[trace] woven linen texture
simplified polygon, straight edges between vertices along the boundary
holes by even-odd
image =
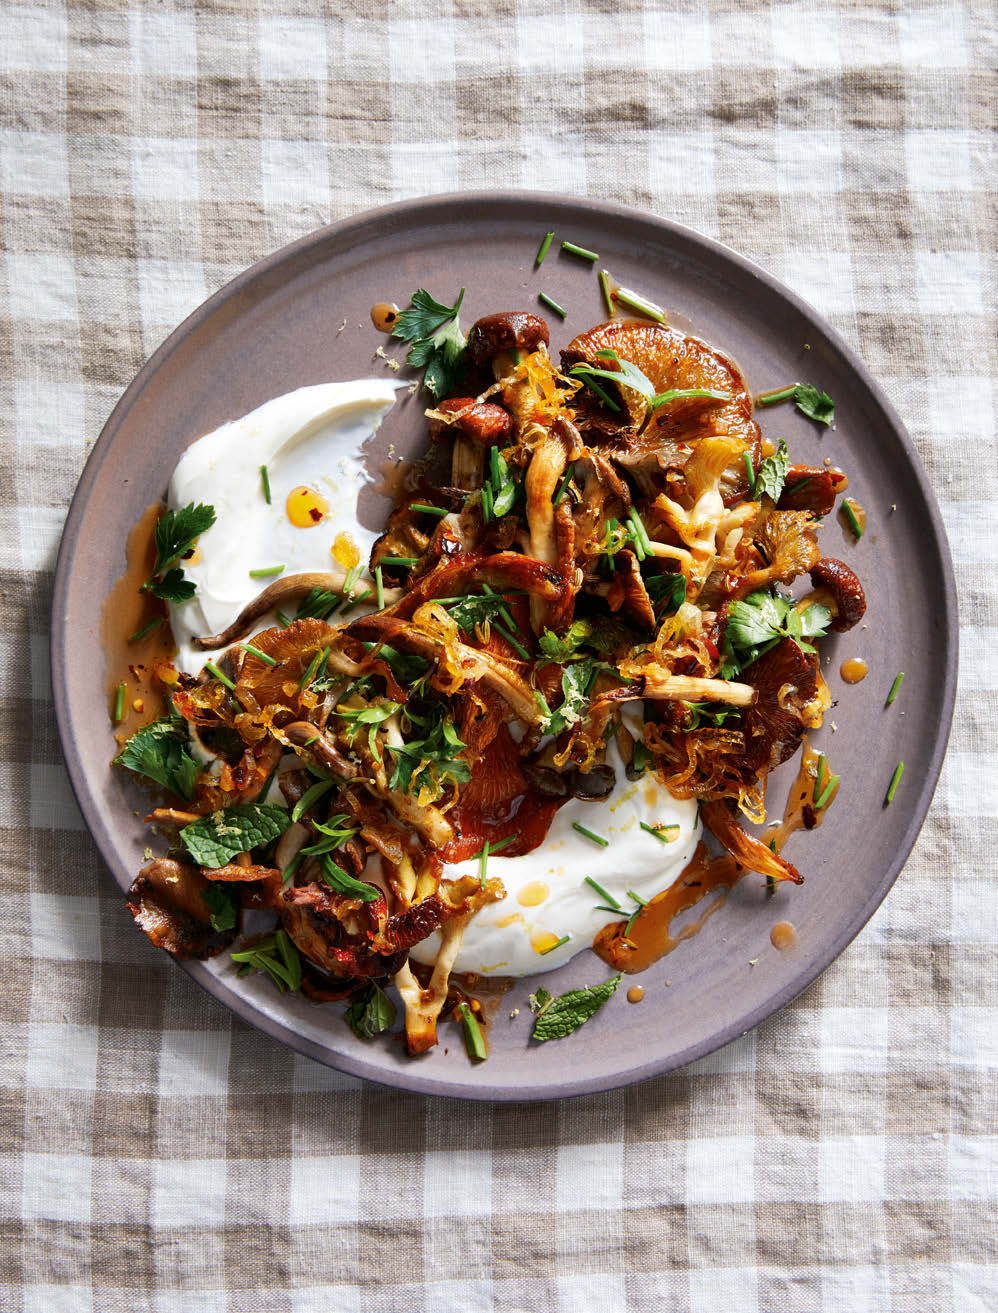
[[[0,7],[0,442],[3,860],[0,930],[0,1309],[14,1313],[514,1313],[670,1310],[674,1313],[983,1313],[998,1307],[998,960],[998,666],[998,444],[995,439],[995,16],[990,4],[591,0],[320,3],[73,0]],[[368,1086],[300,1058],[236,1021],[137,933],[84,828],[64,776],[51,710],[46,656],[52,571],[62,522],[90,444],[141,362],[202,299],[255,259],[329,221],[401,197],[499,184],[627,202],[700,229],[752,257],[818,307],[864,358],[907,422],[939,497],[955,559],[962,622],[960,695],[948,759],[928,822],[897,886],[862,935],[804,995],[752,1034],[682,1072],[615,1093],[527,1107],[463,1105]]]

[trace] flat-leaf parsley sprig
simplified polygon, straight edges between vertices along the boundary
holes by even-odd
[[[424,370],[424,385],[438,400],[453,390],[461,371],[466,340],[459,323],[459,311],[465,292],[462,287],[454,306],[446,306],[437,301],[424,289],[420,288],[412,296],[410,306],[399,313],[391,336],[412,343],[406,357],[407,364],[413,368]]]
[[[194,583],[184,579],[183,572],[177,563],[194,545],[199,536],[215,523],[215,509],[211,505],[191,503],[177,511],[167,510],[157,523],[154,533],[156,560],[152,573],[141,589],[169,602],[179,603],[190,599],[196,591]]]

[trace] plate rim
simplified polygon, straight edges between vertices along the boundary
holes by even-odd
[[[948,746],[957,689],[959,630],[955,576],[947,535],[934,492],[909,432],[883,389],[856,352],[813,306],[749,257],[686,225],[630,205],[526,189],[444,192],[409,198],[352,214],[285,244],[240,272],[194,309],[147,358],[111,411],[83,467],[68,510],[55,563],[49,648],[53,704],[61,749],[70,784],[88,832],[106,867],[113,868],[104,850],[113,842],[75,748],[64,673],[69,660],[66,627],[56,622],[68,605],[70,568],[90,495],[116,434],[151,377],[200,326],[240,291],[314,249],[364,226],[424,216],[435,208],[486,205],[512,207],[526,203],[651,225],[661,235],[690,245],[735,267],[815,324],[864,387],[901,443],[928,514],[943,581],[941,638],[946,675],[943,696],[937,706],[938,734],[908,822],[891,861],[837,937],[814,956],[779,990],[750,1012],[675,1054],[602,1076],[500,1089],[419,1074],[418,1059],[391,1074],[362,1058],[332,1051],[268,1014],[198,962],[175,960],[188,976],[242,1020],[298,1052],[340,1072],[398,1090],[478,1101],[513,1103],[582,1096],[620,1088],[681,1069],[749,1032],[797,997],[845,951],[884,900],[906,863],[929,811]]]

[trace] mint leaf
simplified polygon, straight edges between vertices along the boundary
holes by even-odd
[[[796,407],[810,419],[825,426],[829,426],[834,421],[834,403],[829,396],[812,385],[803,383],[796,386],[793,394]]]
[[[185,723],[180,718],[166,717],[158,720],[140,729],[129,738],[119,755],[114,759],[115,763],[146,777],[184,798],[192,797],[201,768],[186,749],[187,733]]]
[[[763,494],[767,494],[774,502],[778,500],[784,485],[789,467],[789,455],[786,443],[781,438],[777,452],[762,461],[756,474],[754,496],[754,500],[760,500]]]
[[[395,1006],[384,991],[376,983],[371,982],[366,989],[354,995],[345,1015],[346,1023],[358,1038],[368,1040],[390,1028],[394,1022],[396,1014]]]
[[[225,883],[208,881],[203,891],[204,900],[211,911],[210,921],[213,928],[220,932],[235,929],[238,923],[238,901],[234,890]]]
[[[291,823],[289,813],[285,808],[263,804],[238,804],[223,810],[219,810],[184,827],[179,831],[181,840],[199,865],[211,868],[225,865],[239,853],[263,846],[282,835]]]
[[[592,987],[573,990],[553,999],[548,994],[543,1001],[539,997],[544,991],[539,990],[537,995],[532,997],[539,1005],[532,1038],[541,1042],[565,1037],[589,1020],[606,1002],[614,993],[622,977],[618,974],[609,980]]]

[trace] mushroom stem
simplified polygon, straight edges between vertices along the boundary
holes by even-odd
[[[757,698],[757,691],[750,685],[724,680],[710,679],[691,676],[668,676],[646,679],[642,692],[634,695],[652,699],[694,701],[704,700],[744,707],[754,704]]]

